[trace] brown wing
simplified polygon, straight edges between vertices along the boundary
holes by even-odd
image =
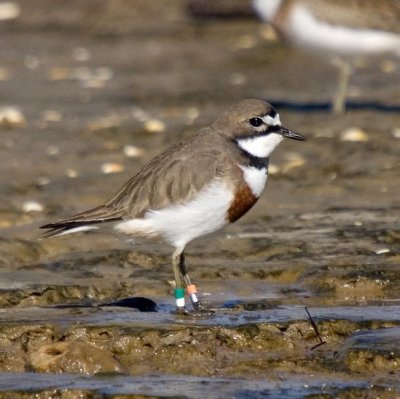
[[[347,27],[359,29],[375,29],[400,33],[400,0],[348,0],[303,0],[304,5],[317,17],[330,24],[337,25],[339,20],[341,25]]]
[[[125,184],[117,194],[103,205],[94,209],[81,213],[64,220],[42,226],[45,229],[49,229],[49,236],[53,236],[78,227],[136,217],[141,217],[149,209],[157,210],[171,204],[188,201],[208,183],[213,178],[223,176],[231,168],[237,168],[235,163],[228,159],[225,154],[224,147],[225,143],[221,137],[210,129],[204,129],[154,158],[148,163],[132,178]]]
[[[212,179],[223,176],[227,171],[232,166],[225,154],[224,144],[219,136],[207,129],[200,132],[166,151],[153,159],[141,169],[137,175],[127,182],[124,186],[105,206],[115,211],[122,210],[127,217],[140,217],[149,209],[156,210],[173,204],[189,201]]]

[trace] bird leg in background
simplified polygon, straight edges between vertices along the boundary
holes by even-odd
[[[346,98],[348,89],[349,79],[351,72],[352,72],[350,62],[347,60],[340,58],[335,58],[334,63],[339,69],[339,77],[338,81],[337,90],[333,100],[332,109],[335,114],[340,114],[344,113],[346,104]]]

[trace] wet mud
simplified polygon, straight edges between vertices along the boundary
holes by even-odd
[[[18,16],[0,23],[0,398],[150,398],[154,397],[235,398],[327,398],[400,397],[400,340],[400,159],[400,67],[397,60],[387,57],[360,62],[351,80],[348,113],[335,117],[326,109],[336,85],[336,70],[329,62],[281,43],[238,2],[240,18],[215,18],[215,8],[202,15],[199,7],[190,16],[184,2],[109,1],[95,7],[92,1],[60,1],[56,8],[51,1],[18,1]],[[191,131],[210,123],[236,100],[248,97],[264,98],[277,105],[284,125],[307,136],[307,142],[284,142],[272,157],[266,192],[245,218],[212,236],[196,240],[187,247],[187,262],[191,277],[199,287],[202,301],[216,313],[200,319],[174,315],[170,248],[156,242],[126,242],[110,235],[84,234],[43,240],[38,226],[97,205],[114,193],[144,162]],[[307,307],[324,342],[322,346],[306,313]],[[225,15],[235,15],[234,1]]]

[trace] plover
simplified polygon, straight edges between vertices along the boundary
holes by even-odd
[[[339,82],[333,101],[333,109],[336,114],[344,111],[348,82],[351,71],[351,61],[356,57],[387,53],[393,53],[400,56],[400,1],[396,0],[273,0],[253,0],[253,5],[261,18],[274,26],[280,35],[293,44],[330,56],[340,69]]]
[[[40,228],[48,229],[47,237],[111,227],[116,232],[131,236],[139,236],[160,238],[173,247],[172,264],[175,281],[175,296],[178,313],[185,313],[185,287],[196,313],[201,312],[204,308],[199,301],[196,286],[192,283],[186,268],[184,251],[186,244],[196,238],[213,232],[239,219],[256,203],[264,188],[267,178],[269,157],[284,137],[302,141],[305,137],[282,126],[278,114],[270,104],[262,100],[246,99],[235,104],[208,127],[197,131],[151,160],[110,199],[102,205],[64,220],[47,224]]]

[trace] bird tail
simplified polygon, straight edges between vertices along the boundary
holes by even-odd
[[[97,229],[99,228],[98,224],[120,220],[122,219],[122,211],[110,209],[104,206],[101,206],[78,214],[64,220],[44,225],[39,228],[47,230],[44,237],[48,238],[67,234],[91,230]]]

